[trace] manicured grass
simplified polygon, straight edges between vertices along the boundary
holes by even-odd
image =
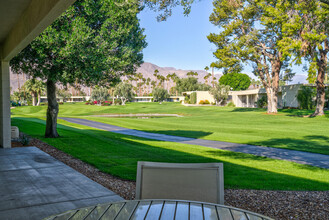
[[[43,137],[45,124],[44,118],[22,118],[17,115],[12,118],[12,124],[19,127],[21,131],[42,140],[59,149],[96,167],[102,171],[107,172],[125,179],[135,180],[137,161],[179,162],[183,163],[220,162],[224,162],[224,176],[226,188],[258,189],[275,190],[329,190],[329,170],[304,165],[245,154],[207,148],[205,147],[164,142],[145,139],[122,135],[108,132],[59,120],[58,130],[62,137],[55,139],[47,139]],[[21,108],[26,111],[29,108]]]
[[[328,116],[312,118],[305,118],[300,116],[309,114],[313,111],[291,110],[282,110],[276,115],[267,115],[264,109],[233,108],[223,107],[186,107],[176,103],[165,103],[161,104],[155,103],[129,103],[125,106],[89,106],[82,103],[70,104],[60,105],[60,111],[59,116],[74,117],[81,117],[92,120],[144,131],[197,138],[265,146],[290,149],[325,154],[329,155],[329,134],[328,130],[329,120]],[[91,115],[112,114],[117,113],[170,113],[183,115],[184,117],[178,118],[174,117],[141,119],[137,118],[118,118],[90,117]],[[46,106],[39,107],[20,107],[12,110],[13,115],[25,117],[45,117]]]

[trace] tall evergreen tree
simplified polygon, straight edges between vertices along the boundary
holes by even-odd
[[[278,94],[280,74],[287,66],[288,56],[282,53],[279,47],[278,43],[283,37],[284,24],[290,17],[286,5],[288,1],[280,0],[215,0],[213,12],[210,17],[210,21],[223,29],[219,34],[212,33],[207,38],[218,47],[214,54],[218,60],[212,64],[217,68],[238,68],[241,62],[250,62],[253,66],[254,74],[259,77],[262,82],[267,93],[268,103],[268,113],[277,113]]]
[[[289,55],[293,55],[297,57],[297,62],[301,63],[301,59],[304,58],[309,62],[309,74],[308,78],[309,82],[315,82],[317,90],[316,101],[317,99],[316,108],[313,116],[324,115],[325,95],[325,77],[328,63],[329,43],[329,5],[325,4],[318,0],[295,0],[292,9],[291,18],[287,24],[286,38],[281,41],[282,50]]]

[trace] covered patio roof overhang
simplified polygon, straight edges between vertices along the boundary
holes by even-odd
[[[70,6],[75,0],[18,0],[12,1],[4,0],[0,0],[0,147],[7,148],[11,148],[11,132],[10,109],[10,86],[9,61],[23,49],[48,26]]]

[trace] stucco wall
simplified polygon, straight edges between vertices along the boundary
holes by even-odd
[[[298,104],[297,97],[298,91],[302,85],[303,84],[295,84],[297,85],[292,85],[282,86],[282,107],[295,107],[295,108],[299,107],[299,102]]]
[[[256,103],[259,96],[259,98],[262,96],[266,96],[266,92],[264,88],[260,89],[251,90],[239,91],[231,91],[230,94],[232,96],[232,100],[236,107],[256,107],[257,105]],[[303,84],[298,84],[294,85],[290,85],[282,86],[279,88],[278,97],[278,108],[289,107],[295,107],[295,108],[299,107],[298,100],[297,102],[297,97],[298,91],[302,85]],[[249,101],[247,104],[247,96]]]
[[[198,103],[202,100],[207,100],[211,103],[215,103],[215,99],[213,98],[213,94],[212,96],[208,91],[197,91],[197,103],[195,104],[200,104]]]

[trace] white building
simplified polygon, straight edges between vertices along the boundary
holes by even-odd
[[[216,102],[213,96],[214,95],[211,95],[209,91],[189,91],[187,92],[183,92],[183,95],[186,96],[191,96],[192,93],[196,93],[196,103],[197,105],[201,102],[199,101],[206,101],[206,100],[210,102],[208,103],[214,103]]]
[[[230,101],[234,103],[236,107],[247,107],[256,108],[257,106],[257,100],[263,96],[266,96],[266,90],[263,88],[259,89],[257,89],[238,91],[230,91],[229,93],[230,97]],[[279,87],[278,98],[278,108],[288,107],[292,107],[296,108],[299,107],[299,102],[298,104],[297,95],[298,91],[303,84],[296,84],[294,85],[289,85],[281,86]]]
[[[153,96],[137,96],[133,98],[132,102],[152,102],[153,98]],[[171,96],[167,99],[165,100],[168,102],[179,102],[184,100],[184,96]]]
[[[257,108],[257,100],[263,96],[266,96],[266,91],[263,87],[259,89],[256,89],[236,91],[230,91],[229,96],[227,102],[233,102],[236,107],[242,107]],[[294,85],[287,85],[279,87],[278,98],[278,108],[288,107],[292,107],[296,108],[300,106],[297,99],[297,95],[298,91],[303,84],[296,84]],[[207,91],[190,91],[189,92],[185,92],[182,94],[190,96],[194,92],[196,93],[197,100],[195,105],[198,105],[202,99],[203,101],[207,100],[211,103],[215,103],[213,96]]]
[[[90,96],[72,96],[70,97],[65,99],[65,102],[81,102],[88,101],[90,100]],[[41,96],[40,99],[41,97],[41,102],[47,102],[47,96]],[[63,97],[57,96],[57,101],[60,102],[64,102],[64,101]]]

